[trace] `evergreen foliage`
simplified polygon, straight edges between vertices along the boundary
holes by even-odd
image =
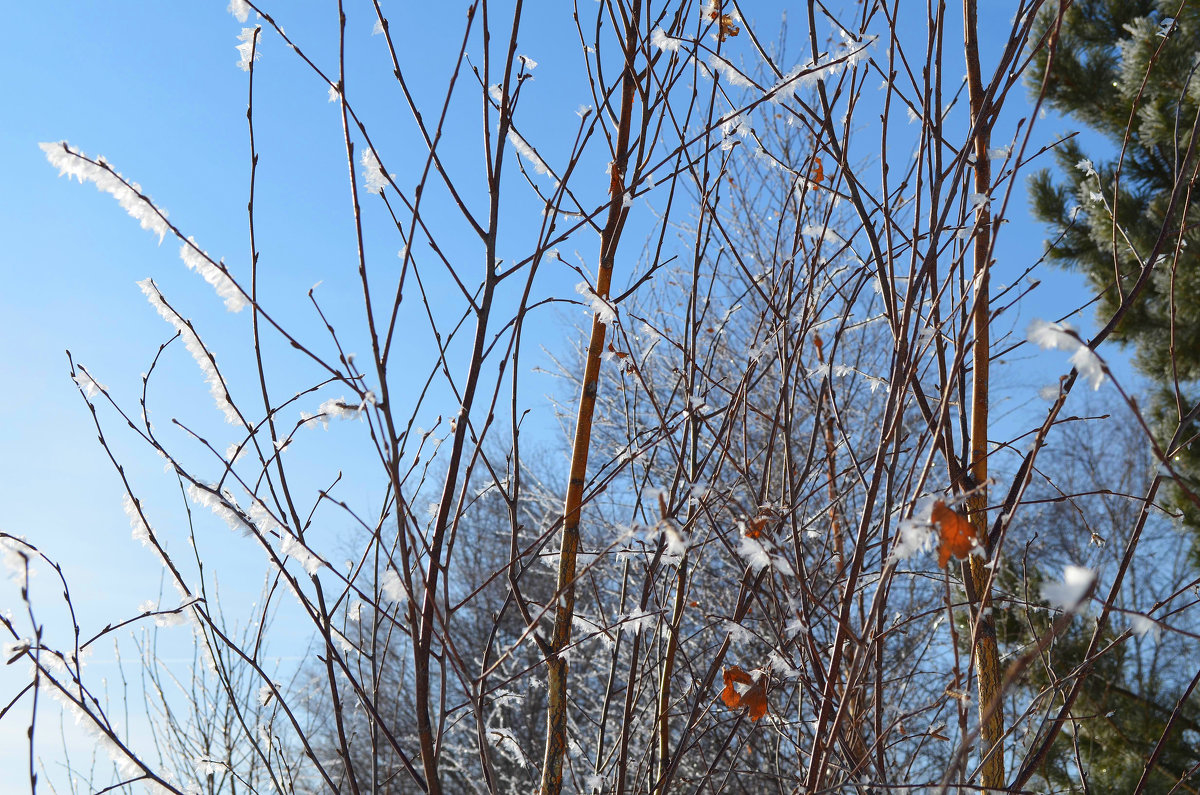
[[[1073,137],[1056,150],[1060,174],[1041,171],[1030,180],[1034,213],[1054,230],[1048,259],[1085,274],[1100,295],[1100,322],[1107,322],[1124,296],[1148,269],[1145,293],[1115,328],[1116,339],[1133,347],[1136,366],[1154,382],[1153,411],[1163,427],[1175,429],[1200,394],[1200,213],[1188,189],[1196,175],[1196,154],[1190,149],[1200,109],[1200,4],[1175,0],[1076,0],[1065,13],[1055,47],[1039,50],[1030,76],[1051,107],[1082,122],[1108,140],[1111,156],[1100,158],[1097,144]],[[1196,494],[1200,455],[1194,442],[1172,455],[1190,490]],[[1172,501],[1191,527],[1200,531],[1200,510],[1181,490],[1172,488]],[[1042,35],[1055,36],[1056,15],[1047,13],[1040,22]],[[1194,421],[1179,440],[1185,442],[1196,430]]]

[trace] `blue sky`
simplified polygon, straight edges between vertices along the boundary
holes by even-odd
[[[226,315],[209,289],[179,261],[177,242],[159,244],[108,197],[57,176],[36,144],[64,139],[90,155],[102,155],[170,212],[170,218],[240,277],[248,274],[246,73],[237,69],[234,45],[242,26],[225,11],[221,3],[19,3],[8,9],[0,40],[10,111],[0,130],[0,163],[6,186],[0,220],[5,290],[0,293],[0,371],[8,388],[0,391],[0,484],[0,529],[25,536],[63,564],[86,631],[158,597],[161,581],[152,556],[131,540],[118,482],[85,405],[68,376],[67,349],[127,407],[135,410],[141,375],[170,332],[134,284],[151,275],[183,313],[200,321],[222,364],[244,367],[250,314]],[[256,74],[256,133],[260,153],[257,231],[266,291],[283,321],[312,325],[314,316],[304,293],[321,279],[317,295],[353,342],[364,342],[353,328],[356,296],[345,157],[337,105],[327,102],[327,89],[269,33]],[[573,137],[576,105],[592,101],[574,90],[580,69],[570,42],[538,40],[553,5],[533,2],[520,49],[539,61],[526,118],[548,125],[536,142],[548,162],[564,161]],[[169,434],[171,416],[219,437],[224,430],[194,364],[177,343],[151,390],[152,419]],[[181,544],[179,490],[113,420],[112,412],[102,412],[111,443],[144,495],[151,517],[158,516]],[[460,8],[425,4],[414,20],[428,35],[407,38],[409,66],[431,76],[423,102],[437,97],[460,23]],[[365,6],[352,12],[349,27],[352,100],[391,85],[389,61]],[[300,2],[280,11],[281,23],[313,58],[328,65],[335,54],[330,5]],[[254,600],[261,584],[261,566],[249,562],[250,545],[214,530],[210,553],[222,561],[226,588],[239,599]],[[392,114],[408,115],[390,88],[387,102],[363,103],[364,116],[384,155],[421,149],[408,126],[388,124]],[[1023,189],[1017,190],[998,257],[1026,265],[1039,255],[1044,231],[1025,217]],[[1072,276],[1043,270],[1047,284],[1010,321],[1020,331],[1032,316],[1057,316],[1083,292]],[[364,440],[361,426],[310,439],[314,484],[328,477],[329,460],[354,475],[347,453]],[[498,253],[527,250],[540,208],[529,203],[505,208],[510,219]],[[1067,369],[1061,358],[1041,358],[1033,373],[1024,364],[1004,377],[1030,390],[1010,401],[1036,404],[1036,388]],[[24,769],[24,717],[0,721],[0,770]],[[444,149],[468,164],[482,157],[476,129],[452,127]],[[306,363],[279,348],[278,393],[310,381]],[[400,239],[381,232],[366,240],[373,267],[396,267]],[[33,583],[48,624],[63,618],[51,576],[43,571]],[[431,347],[415,333],[406,350],[415,373],[425,373],[432,361]],[[565,268],[550,274],[541,289],[569,297],[579,276]],[[529,421],[534,433],[549,440],[557,426],[548,409]],[[0,668],[0,693],[13,694],[25,673]],[[381,497],[347,476],[348,497],[370,502]],[[452,299],[455,289],[445,280],[430,283],[435,305]],[[1042,124],[1035,145],[1072,126],[1052,120]],[[529,395],[556,391],[552,379],[531,377]],[[3,584],[0,606],[17,611],[15,587]],[[111,643],[94,652],[97,667],[112,661]],[[1009,23],[996,3],[984,23]],[[364,210],[375,225],[386,219],[374,202]],[[550,350],[564,350],[562,333],[544,338]],[[575,318],[576,308],[559,308],[548,318]],[[285,644],[298,651],[305,636],[299,629]],[[56,726],[41,726],[52,744]]]

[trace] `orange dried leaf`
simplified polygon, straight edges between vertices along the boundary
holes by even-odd
[[[769,526],[773,517],[759,513],[759,515],[747,521],[745,531],[745,535],[750,538],[759,538]]]
[[[729,37],[736,37],[740,32],[740,28],[733,24],[732,16],[728,15],[721,15],[719,21],[719,30],[718,35],[719,41],[724,41]]]
[[[823,181],[824,177],[823,163],[819,157],[814,157],[812,167],[810,170],[810,178],[812,182],[819,183]]]
[[[717,10],[714,9],[708,13],[710,19],[718,22],[718,41],[723,42],[730,37],[736,37],[740,32],[740,28],[735,25],[732,16],[727,14],[722,14]]]
[[[942,568],[946,567],[951,556],[961,559],[967,557],[979,543],[974,528],[965,516],[947,507],[940,499],[933,506],[931,518],[937,529],[939,542],[938,549],[938,565]]]
[[[737,708],[740,704],[741,696],[734,687],[735,684],[753,685],[753,678],[738,666],[726,667],[723,673],[724,688],[721,695],[723,703],[730,708]]]
[[[608,351],[612,353],[618,360],[623,359],[629,356],[629,353],[627,352],[616,350],[611,341],[608,345]]]
[[[750,719],[756,721],[762,718],[767,712],[767,703],[764,684],[756,682],[751,675],[735,665],[725,669],[723,676],[725,685],[721,695],[722,702],[731,709],[747,708]]]
[[[742,696],[742,705],[747,707],[749,716],[751,720],[756,721],[760,719],[766,714],[768,707],[764,689],[759,687],[750,690]]]

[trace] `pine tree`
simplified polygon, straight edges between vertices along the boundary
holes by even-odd
[[[1071,138],[1055,151],[1061,169],[1057,179],[1045,170],[1032,177],[1031,194],[1035,215],[1052,227],[1049,260],[1084,273],[1100,295],[1099,316],[1105,324],[1148,266],[1150,271],[1141,297],[1115,328],[1116,338],[1133,348],[1135,365],[1155,384],[1150,407],[1165,445],[1200,395],[1200,213],[1188,187],[1196,179],[1197,157],[1190,147],[1200,111],[1200,3],[1175,0],[1075,0],[1056,29],[1056,14],[1046,14],[1041,21],[1041,33],[1056,40],[1054,47],[1040,50],[1030,78],[1049,106],[1085,124],[1111,144],[1111,156],[1100,158],[1093,143]],[[1179,438],[1186,445],[1168,453],[1193,495],[1200,484],[1200,449],[1186,441],[1197,432],[1194,415]],[[1200,534],[1200,510],[1182,489],[1172,489],[1172,502],[1190,527]]]

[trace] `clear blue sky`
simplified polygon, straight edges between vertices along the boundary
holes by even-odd
[[[134,412],[142,373],[169,332],[134,284],[150,275],[186,315],[201,321],[222,362],[240,366],[250,315],[227,315],[199,277],[184,268],[170,239],[160,246],[106,195],[57,177],[36,144],[64,139],[90,155],[102,155],[171,213],[170,218],[241,277],[247,275],[247,204],[246,73],[236,68],[239,23],[224,11],[225,0],[207,3],[114,2],[13,4],[0,31],[0,56],[10,107],[0,131],[0,171],[4,176],[0,231],[5,288],[0,294],[0,409],[1,530],[26,536],[64,564],[86,634],[100,623],[133,615],[139,603],[158,596],[161,578],[151,555],[131,539],[118,480],[67,370],[66,348]],[[345,160],[337,106],[327,101],[326,88],[268,33],[256,77],[259,150],[258,235],[267,288],[284,320],[313,324],[305,291],[323,279],[318,295],[337,318],[349,324],[357,306]],[[592,101],[569,88],[578,79],[577,43],[539,36],[555,5],[547,0],[531,4],[520,50],[540,62],[529,90],[551,132],[536,141],[551,162],[564,160],[573,132],[575,106]],[[177,344],[152,393],[152,417],[166,433],[175,415],[211,433],[219,450],[228,442],[196,367]],[[180,496],[160,467],[103,411],[110,437],[155,516],[181,544]],[[426,4],[392,19],[424,30],[406,56],[433,76],[425,101],[436,96],[450,56],[446,42],[459,34],[461,9]],[[390,83],[390,65],[367,8],[350,8],[351,63],[365,77],[350,87],[351,100]],[[329,65],[335,50],[332,3],[280,4],[280,22],[311,56]],[[214,524],[210,554],[220,561],[227,595],[256,599],[261,573],[249,546]],[[1024,216],[1024,191],[1017,190],[999,259],[1024,265],[1038,256],[1044,232]],[[1054,290],[1039,291],[1011,322],[1020,331],[1030,317],[1058,315],[1081,291],[1075,279],[1042,272],[1055,280]],[[388,125],[389,114],[407,115],[391,88],[387,100],[364,106],[385,157],[416,144]],[[24,770],[25,705],[0,724],[0,771]],[[305,454],[353,468],[343,455],[362,439],[360,428],[338,428],[313,441]],[[52,578],[44,571],[33,582],[42,620],[61,626],[63,615]],[[500,253],[525,251],[524,223],[537,223],[537,206],[515,207]],[[400,240],[381,233],[367,240],[374,267],[395,267]],[[446,149],[468,160],[481,157],[475,128],[452,129]],[[0,669],[0,697],[7,701],[24,680],[23,665]],[[564,269],[544,289],[570,297],[578,277]],[[1028,377],[1030,392],[1067,368],[1061,357],[1042,360],[1050,378]],[[413,372],[427,373],[430,348],[413,339]],[[0,608],[20,611],[15,587],[0,584]],[[369,501],[379,497],[348,477],[348,496]],[[112,661],[112,644],[103,644],[94,657],[97,670]],[[1035,145],[1072,126],[1044,123]],[[543,436],[555,426],[547,412],[530,421]],[[986,3],[990,23],[1008,25],[1008,14]],[[1,772],[0,794],[25,788]],[[53,744],[57,726],[43,723],[44,751]],[[549,380],[531,382],[532,392],[555,391]],[[377,204],[367,209],[377,223],[383,217]],[[318,466],[312,475],[314,484],[329,474]],[[562,332],[547,345],[562,351]],[[433,283],[432,290],[453,292],[447,284]]]

